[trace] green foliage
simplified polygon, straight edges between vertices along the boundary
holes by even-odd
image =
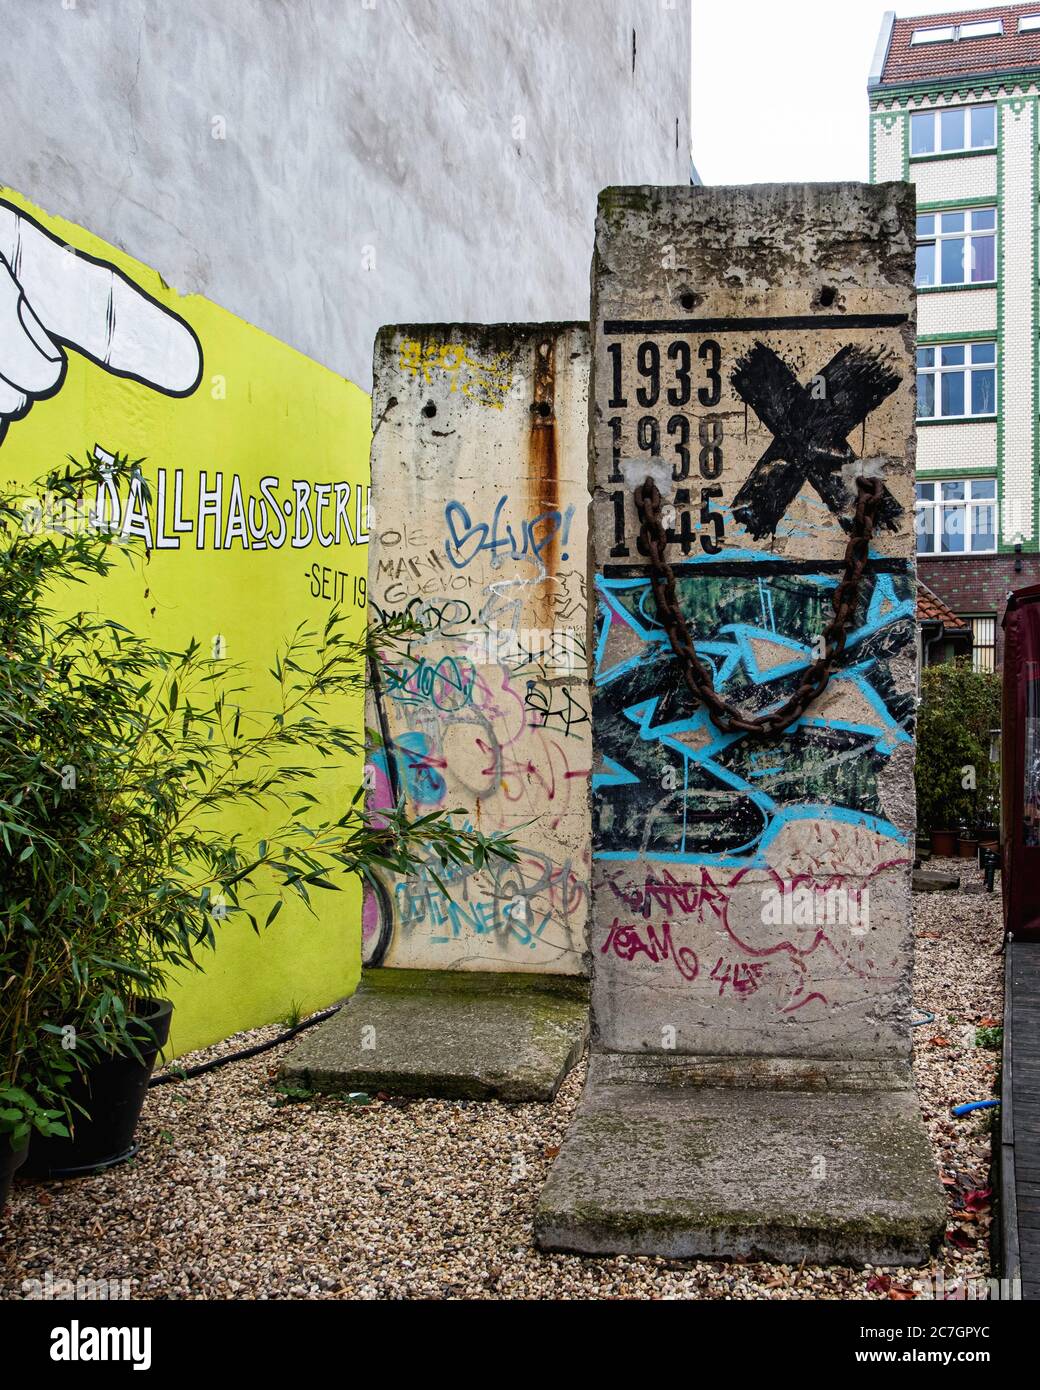
[[[512,841],[458,828],[459,812],[436,812],[411,822],[402,806],[369,817],[361,803],[362,789],[330,808],[308,786],[320,771],[342,766],[344,788],[356,783],[362,743],[352,726],[338,722],[364,688],[366,664],[406,635],[390,627],[353,641],[335,610],[316,628],[300,625],[273,659],[268,707],[247,707],[241,668],[211,657],[194,639],[181,651],[164,650],[91,608],[70,613],[70,585],[90,584],[83,601],[103,607],[103,581],[117,563],[140,559],[134,548],[96,526],[85,501],[98,487],[97,464],[70,462],[40,484],[46,504],[26,507],[21,492],[0,489],[0,1136],[47,1131],[69,1112],[64,1092],[74,1071],[106,1051],[139,1054],[133,1031],[135,1001],[161,994],[170,971],[197,967],[224,920],[246,919],[257,933],[274,921],[289,898],[312,908],[312,898],[376,868],[407,874],[428,863],[484,865],[491,858],[516,859]],[[233,828],[236,812],[252,807],[266,829],[258,841]],[[127,474],[147,493],[138,465],[120,459],[112,472]]]
[[[1001,1050],[1003,1042],[1003,1029],[999,1026],[981,1026],[976,1029],[975,1038],[975,1047],[997,1051]]]
[[[0,1136],[6,1136],[11,1148],[20,1149],[34,1130],[46,1137],[68,1137],[69,1130],[66,1124],[64,1110],[60,1108],[46,1108],[19,1086],[4,1083],[0,1085]]]
[[[918,716],[916,778],[919,825],[925,830],[973,828],[996,821],[998,815],[999,765],[990,762],[990,735],[1001,723],[1001,677],[995,673],[974,672],[965,661],[932,666],[922,671],[922,702]]]
[[[298,1027],[303,1017],[303,1009],[301,1003],[294,999],[290,1002],[289,1007],[281,1022],[285,1028],[290,1030]]]

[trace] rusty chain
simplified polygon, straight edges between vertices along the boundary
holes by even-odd
[[[677,598],[674,573],[666,557],[666,540],[661,521],[662,498],[652,478],[648,477],[632,493],[641,525],[640,536],[650,560],[651,583],[658,615],[695,703],[704,705],[713,723],[723,732],[752,734],[767,737],[784,732],[827,687],[836,659],[842,654],[858,603],[859,592],[873,534],[875,514],[883,494],[881,479],[860,477],[856,481],[857,499],[844,561],[844,571],[831,596],[834,613],[823,632],[824,652],[810,664],[793,695],[780,707],[762,716],[748,716],[714,690],[713,671],[697,656],[689,629]]]

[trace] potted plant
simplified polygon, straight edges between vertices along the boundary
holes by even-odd
[[[999,730],[991,732],[991,750],[989,774],[987,788],[981,799],[976,834],[979,844],[979,856],[981,865],[984,851],[998,849],[1000,840],[999,817],[999,757],[994,757],[994,749],[999,753]]]
[[[165,651],[97,612],[68,612],[67,584],[100,581],[129,550],[98,528],[82,500],[96,484],[96,466],[90,460],[46,479],[46,506],[26,509],[18,494],[0,491],[0,1147],[9,1170],[33,1137],[22,1172],[47,1177],[93,1170],[129,1157],[152,1066],[168,1035],[172,1007],[163,992],[170,971],[197,967],[225,919],[245,915],[257,933],[274,921],[286,900],[337,889],[348,875],[413,871],[432,849],[444,865],[517,858],[510,840],[458,828],[452,812],[435,812],[410,823],[400,806],[368,817],[359,790],[329,813],[308,788],[320,767],[339,760],[356,774],[363,740],[345,718],[363,689],[366,658],[404,635],[391,629],[352,641],[336,611],[316,630],[299,627],[273,661],[271,701],[264,710],[245,707],[239,669],[214,659],[193,640],[182,651]],[[261,814],[266,829],[258,841],[230,828],[229,812],[246,806]],[[118,462],[143,487],[138,466]]]
[[[63,1122],[64,1114],[62,1109],[41,1107],[25,1090],[8,1083],[0,1083],[0,1215],[6,1205],[14,1177],[26,1160],[33,1131],[44,1136],[67,1135],[68,1131]]]
[[[957,836],[954,831],[947,829],[936,829],[931,831],[931,846],[933,855],[937,857],[954,857],[957,853]]]
[[[970,825],[961,828],[958,835],[957,850],[959,857],[967,859],[977,858],[979,845],[978,837]]]
[[[999,674],[973,671],[968,662],[956,661],[926,668],[921,675],[922,698],[917,723],[917,754],[915,770],[919,823],[930,833],[933,853],[942,857],[974,854],[975,825],[981,808],[991,805],[996,794],[997,774],[990,757],[991,731],[1000,716],[1001,684]]]

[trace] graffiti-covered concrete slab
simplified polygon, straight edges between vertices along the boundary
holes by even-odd
[[[402,800],[412,814],[462,808],[464,821],[486,832],[508,831],[521,845],[520,861],[470,873],[436,871],[382,880],[365,905],[365,964],[412,968],[583,974],[590,863],[588,784],[592,758],[586,653],[588,331],[582,324],[395,326],[381,330],[375,347],[372,470],[375,521],[370,544],[369,596],[373,617],[407,616],[418,631],[390,652],[370,699],[368,719],[387,745],[373,760],[375,807]]]
[[[604,195],[599,222],[595,358],[597,644],[595,668],[596,1024],[602,1045],[623,1051],[668,1048],[682,1052],[889,1056],[908,1053],[910,864],[912,860],[914,662],[912,294],[900,202],[891,189],[817,189],[693,190],[679,197],[626,189]],[[796,724],[771,740],[722,731],[691,697],[658,617],[632,494],[649,467],[665,473],[661,492],[674,513],[666,549],[685,620],[721,694],[753,716],[787,699],[809,667],[831,611],[860,472],[875,468],[885,480],[886,518],[872,542],[870,572],[832,681]]]
[[[371,809],[403,804],[413,818],[437,809],[457,813],[458,824],[512,836],[519,858],[475,869],[446,866],[431,852],[429,866],[410,876],[381,874],[367,891],[363,932],[364,984],[348,1010],[322,1027],[303,1051],[310,1085],[327,1090],[376,1088],[412,1095],[549,1099],[582,1050],[587,1032],[586,936],[591,853],[588,795],[591,741],[586,650],[588,329],[577,324],[396,326],[380,330],[374,356],[372,478],[374,509],[368,573],[372,620],[409,619],[408,633],[390,638],[372,675],[366,719],[382,744],[368,765]],[[358,1040],[379,1038],[374,1051]]]
[[[375,969],[365,972],[361,986],[338,1014],[302,1039],[289,1054],[281,1071],[282,1078],[320,1092],[385,1091],[395,1095],[440,1097],[475,1100],[550,1101],[583,1052],[588,1032],[588,983],[583,977],[510,973]]]
[[[723,1194],[697,1159],[699,1127],[731,1153],[751,1228],[785,1191],[802,1193],[801,1146],[781,1146],[767,1175],[760,1148],[747,1147],[756,1112],[766,1124],[777,1074],[804,1087],[844,1086],[850,1062],[878,1088],[872,1100],[908,1129],[883,1163],[863,1146],[864,1126],[849,1122],[841,1162],[878,1175],[877,1196],[923,1137],[909,1088],[910,876],[913,853],[914,582],[913,513],[914,197],[903,185],[782,185],[747,188],[609,189],[600,198],[593,280],[593,565],[595,585],[592,980],[594,1047],[607,1054],[646,1054],[661,1125],[692,1125],[687,1146],[664,1144],[669,1163],[687,1154],[679,1181],[701,1193],[704,1223],[726,1229]],[[613,1122],[626,1126],[626,1088],[591,1086],[576,1124],[583,1156],[568,1141],[544,1196],[540,1230],[547,1245],[564,1241],[579,1175]],[[725,1087],[737,1061],[758,1079],[729,1111],[674,1100],[674,1060],[699,1057],[706,1083]],[[604,1140],[599,1191],[607,1209],[626,1210],[630,1152]],[[935,1217],[936,1177],[918,1165],[909,1188],[886,1208],[928,1225]],[[854,1200],[856,1184],[841,1183],[821,1148],[820,1178],[839,1205]],[[687,1244],[662,1220],[646,1248],[681,1254]],[[594,1248],[611,1249],[608,1220]],[[883,1260],[892,1246],[879,1238],[873,1253]],[[806,1249],[829,1248],[825,1229]],[[671,1198],[658,1186],[662,1218]]]

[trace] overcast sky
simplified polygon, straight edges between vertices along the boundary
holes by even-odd
[[[905,17],[993,7],[968,0],[910,0],[905,4],[880,4],[875,0],[693,0],[692,155],[703,181],[716,184],[773,181],[867,180],[868,176],[868,135],[866,83],[883,15],[888,8]]]

